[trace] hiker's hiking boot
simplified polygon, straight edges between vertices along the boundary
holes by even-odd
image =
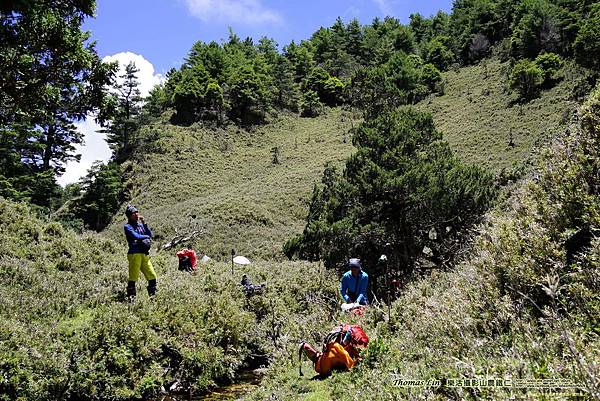
[[[136,296],[136,286],[134,281],[129,281],[128,284],[126,291],[127,296],[127,300],[132,301],[134,301]]]
[[[156,283],[156,279],[151,279],[153,280],[149,280],[147,290],[150,297],[152,297],[156,294],[157,288]]]

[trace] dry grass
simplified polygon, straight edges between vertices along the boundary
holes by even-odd
[[[140,208],[157,234],[165,239],[173,237],[176,229],[186,229],[192,214],[197,216],[197,224],[207,232],[195,242],[196,249],[204,249],[209,256],[225,260],[231,248],[253,259],[283,259],[281,248],[285,240],[302,231],[310,197],[314,184],[320,181],[324,165],[328,161],[340,166],[353,149],[348,131],[356,123],[351,114],[340,109],[333,109],[326,115],[313,119],[284,115],[266,126],[258,127],[252,133],[232,127],[225,129],[207,129],[196,125],[186,128],[167,125],[157,125],[146,128],[150,132],[159,132],[160,139],[153,144],[153,151],[143,156],[142,161],[132,166],[133,204]],[[279,148],[279,164],[273,164],[271,151],[274,146]],[[116,223],[109,230],[116,236],[122,235],[120,225]]]
[[[572,82],[566,78],[550,90],[542,91],[541,96],[522,106],[514,102],[516,95],[509,91],[507,81],[508,63],[489,60],[474,66],[466,67],[444,73],[445,87],[445,95],[430,98],[420,103],[419,108],[432,112],[436,126],[443,134],[452,147],[465,161],[485,166],[496,172],[511,168],[517,163],[523,162],[537,153],[549,139],[553,137],[564,128],[565,117],[570,118],[577,104],[569,99]],[[509,146],[511,131],[514,146]]]

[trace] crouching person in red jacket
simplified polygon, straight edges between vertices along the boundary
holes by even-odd
[[[197,256],[195,250],[193,250],[191,246],[187,245],[186,247],[176,253],[179,261],[179,270],[189,272],[196,270],[197,262]]]

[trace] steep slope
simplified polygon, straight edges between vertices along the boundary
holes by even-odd
[[[266,126],[258,127],[252,132],[234,128],[222,129],[209,129],[194,125],[188,128],[159,123],[146,127],[143,135],[153,136],[154,140],[139,157],[140,161],[131,165],[131,184],[133,188],[133,203],[145,214],[159,236],[167,239],[174,235],[176,229],[186,229],[192,214],[197,216],[195,223],[207,232],[194,244],[211,256],[227,255],[231,247],[253,258],[282,258],[281,246],[286,239],[301,231],[308,208],[307,203],[315,183],[320,182],[324,164],[329,161],[339,166],[352,151],[351,139],[348,132],[356,122],[351,114],[340,109],[333,109],[326,115],[312,119],[284,115]],[[120,236],[120,228],[118,224],[110,230]],[[278,163],[273,162],[273,151],[277,147]]]
[[[210,128],[195,124],[190,127],[173,126],[164,119],[143,128],[141,135],[147,143],[130,166],[132,201],[147,215],[161,241],[166,241],[192,224],[206,231],[193,245],[214,257],[226,258],[231,248],[251,257],[265,259],[282,258],[281,247],[284,241],[302,230],[313,185],[320,181],[324,164],[329,161],[340,167],[352,150],[350,129],[360,122],[359,116],[334,107],[324,115],[313,119],[284,114],[273,121],[250,132],[230,126],[226,128]],[[529,161],[548,139],[562,128],[576,105],[568,98],[573,78],[563,79],[554,87],[541,93],[541,97],[523,105],[512,103],[514,95],[507,90],[506,76],[509,64],[489,60],[477,65],[445,73],[445,95],[431,97],[415,106],[433,114],[436,125],[453,148],[465,161],[481,164],[498,173],[504,170],[511,171]],[[109,230],[116,237],[120,235],[120,214]],[[277,147],[279,164],[273,163],[273,149]]]
[[[566,77],[551,89],[542,91],[540,97],[522,105],[513,101],[516,97],[508,88],[508,80],[509,64],[492,59],[483,61],[479,64],[449,71],[444,74],[444,94],[440,96],[433,96],[417,104],[420,109],[429,111],[433,114],[436,125],[455,151],[466,161],[485,166],[496,172],[511,168],[516,164],[526,161],[562,129],[575,110],[576,102],[569,99],[575,77],[566,67],[563,73]]]
[[[324,381],[298,377],[296,367],[286,358],[279,359],[261,387],[246,398],[252,400],[275,399],[301,399],[317,401],[334,399],[413,400],[479,400],[600,399],[600,366],[597,361],[600,350],[600,271],[598,267],[600,256],[600,192],[598,185],[600,166],[600,87],[594,91],[580,113],[581,125],[574,123],[545,149],[536,166],[536,178],[522,180],[506,204],[488,214],[486,223],[481,227],[471,257],[450,271],[436,271],[407,285],[392,306],[391,315],[374,305],[359,321],[371,338],[362,363],[350,372],[335,374]]]

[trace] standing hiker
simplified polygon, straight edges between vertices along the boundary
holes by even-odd
[[[127,290],[127,296],[131,298],[136,297],[136,283],[139,277],[140,270],[148,282],[148,295],[153,296],[156,292],[156,274],[149,259],[149,252],[151,244],[152,232],[148,225],[145,222],[144,218],[134,206],[128,204],[125,213],[129,222],[124,225],[124,231],[129,247],[127,256],[129,267],[129,274]]]
[[[345,273],[341,279],[340,288],[341,295],[345,303],[349,304],[353,303],[361,305],[367,305],[368,303],[367,291],[368,283],[368,275],[362,270],[361,259],[351,258],[348,263],[350,270]]]

